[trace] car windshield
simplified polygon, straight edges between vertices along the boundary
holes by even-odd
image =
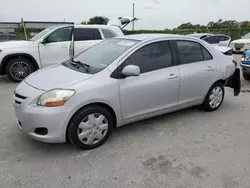
[[[113,39],[107,39],[95,45],[84,51],[78,55],[74,58],[73,62],[70,60],[62,64],[66,66],[82,72],[86,72],[87,71],[83,68],[85,67],[74,66],[73,67],[74,63],[80,62],[89,66],[89,68],[88,73],[92,74],[100,71],[107,67],[110,64],[130,48],[139,42],[139,41],[135,40],[125,39],[111,38]]]
[[[250,33],[249,33],[242,38],[244,39],[250,39]]]
[[[37,41],[38,40],[49,32],[56,27],[49,27],[45,29],[40,32],[30,39],[30,41]]]

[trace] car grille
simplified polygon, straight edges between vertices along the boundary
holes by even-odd
[[[16,93],[14,93],[14,102],[19,105],[21,105],[24,100],[28,98],[26,97]]]
[[[243,48],[245,44],[243,43],[235,43],[234,47],[237,48]]]

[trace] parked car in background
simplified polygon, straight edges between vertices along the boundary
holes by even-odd
[[[248,34],[242,37],[241,39],[235,40],[230,43],[230,47],[232,48],[234,52],[238,53],[242,53],[246,51],[250,50],[250,33],[248,33]]]
[[[231,39],[232,38],[226,35],[217,34],[205,33],[193,33],[195,34],[191,34],[187,35],[190,36],[198,38],[203,40],[209,43],[210,44],[217,46],[229,46]]]
[[[240,93],[240,71],[234,64],[232,56],[225,55],[207,43],[199,39],[186,36],[159,34],[141,34],[139,35],[129,35],[105,40],[90,48],[69,60],[53,66],[42,69],[34,73],[21,82],[15,90],[14,99],[14,107],[18,126],[24,133],[37,140],[50,143],[59,143],[68,140],[74,145],[83,149],[89,149],[97,147],[104,143],[112,132],[113,128],[129,123],[178,110],[201,104],[206,111],[214,111],[218,109],[224,100],[224,85],[233,88],[235,97]]]
[[[250,80],[250,50],[245,52],[244,52],[241,60],[241,64],[240,64],[242,68],[243,76],[245,80]]]
[[[0,33],[0,42],[13,40],[17,40],[16,37],[16,35],[12,33]]]
[[[132,21],[137,20],[134,18],[119,18],[113,25],[111,21],[109,25],[83,25],[53,26],[45,29],[36,35],[28,41],[13,41],[2,43],[0,43],[0,75],[7,75],[12,81],[19,82],[33,72],[37,70],[69,59],[72,53],[77,54],[98,43],[105,39],[124,35],[121,29],[122,26],[126,25]],[[74,42],[74,49],[71,45],[72,37]],[[72,48],[73,50],[69,50]]]

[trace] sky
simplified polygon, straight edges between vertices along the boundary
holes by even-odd
[[[239,21],[250,20],[250,13],[249,9],[250,5],[250,0],[122,0],[70,0],[0,0],[1,7],[0,8],[0,21],[20,21],[21,17],[27,21],[72,21],[79,23],[83,21],[87,21],[90,17],[97,16],[105,16],[111,19],[115,19],[121,16],[132,16],[132,4],[135,3],[135,17],[140,18],[140,20],[135,23],[135,29],[149,29],[153,30],[164,29],[171,29],[176,27],[183,23],[190,22],[194,24],[206,24],[210,21],[216,21],[221,18],[222,20],[231,19]],[[131,29],[130,25],[127,29]]]

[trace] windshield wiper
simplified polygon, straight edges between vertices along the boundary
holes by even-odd
[[[81,66],[86,70],[84,71],[89,72],[89,67],[91,67],[87,64],[80,61],[76,61],[71,59],[70,62],[72,64],[76,66],[82,65]]]

